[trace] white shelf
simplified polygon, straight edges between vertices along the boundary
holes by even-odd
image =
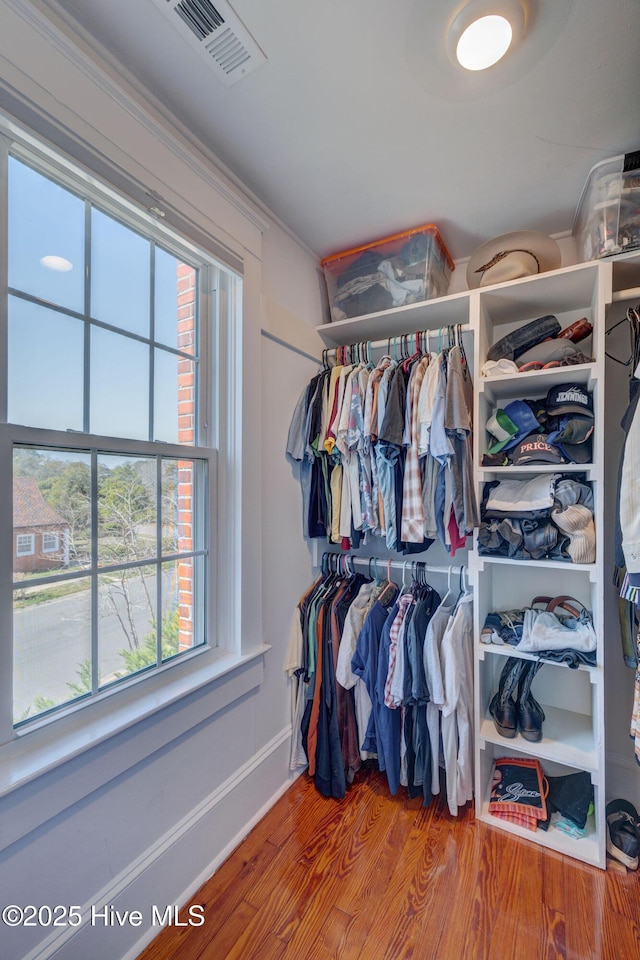
[[[564,764],[575,769],[588,771],[594,780],[598,779],[599,766],[592,717],[541,704],[546,715],[542,727],[543,739],[536,743],[528,741],[518,733],[515,738],[505,738],[499,734],[488,711],[482,720],[479,732],[480,740],[538,758],[542,761],[546,760]]]
[[[479,288],[361,316],[318,325],[315,329],[328,347],[375,339],[391,337],[423,330],[432,330],[456,324],[469,325],[472,299],[479,297],[487,302],[494,324],[529,319],[547,312],[562,313],[570,309],[581,309],[590,312],[593,292],[599,269],[599,261],[592,261],[535,276]]]
[[[482,288],[482,297],[494,326],[505,323],[522,322],[550,313],[556,315],[571,311],[590,312],[599,270],[599,261],[592,261],[507,283]]]
[[[541,560],[525,560],[506,557],[499,557],[480,554],[478,552],[477,557],[478,567],[481,571],[483,564],[496,565],[509,565],[510,567],[514,565],[522,566],[523,570],[534,568],[540,568],[564,570],[568,570],[574,572],[585,572],[593,575],[597,570],[597,564],[577,564],[570,561],[560,561],[540,559]]]
[[[475,813],[478,819],[487,824],[564,855],[572,857],[595,866],[604,866],[601,862],[599,840],[593,816],[587,818],[586,837],[578,839],[573,838],[563,833],[552,826],[546,831],[537,828],[535,832],[496,817],[489,813],[489,805],[488,800],[482,803],[480,810]]]
[[[320,325],[315,329],[328,347],[350,344],[356,342],[391,337],[426,330],[434,330],[444,327],[460,324],[467,328],[469,321],[469,290],[460,293],[394,308],[379,312]]]
[[[478,468],[478,476],[483,480],[489,480],[495,477],[514,476],[518,475],[527,476],[556,473],[568,474],[577,473],[585,473],[588,480],[593,464],[584,464],[566,463],[564,464],[545,464],[494,466],[487,466]]]
[[[508,644],[485,643],[480,641],[477,648],[477,656],[479,660],[484,660],[486,655],[491,656],[498,656],[538,661],[553,668],[570,669],[574,672],[585,672],[590,674],[591,683],[595,681],[598,669],[596,665],[581,664],[576,668],[571,668],[565,663],[541,658],[532,653],[521,652]]]
[[[564,383],[574,382],[586,385],[597,379],[596,366],[594,362],[586,364],[579,364],[521,373],[514,373],[494,377],[478,378],[478,392],[509,398],[544,395],[551,387]]]

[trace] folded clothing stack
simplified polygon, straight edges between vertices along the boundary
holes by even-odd
[[[593,811],[594,791],[590,776],[585,770],[567,775],[554,777],[544,776],[549,788],[546,798],[547,808],[547,819],[538,821],[538,828],[546,830],[551,826],[577,839],[585,837],[588,814]]]
[[[596,556],[596,533],[593,515],[594,501],[591,485],[583,480],[560,474],[548,474],[523,480],[510,479],[485,483],[481,510],[481,521],[478,537],[478,551],[482,555],[507,557],[513,559],[530,560],[551,559],[583,564],[594,563]]]
[[[541,659],[564,663],[574,669],[582,664],[595,665],[596,657],[597,639],[593,623],[592,613],[574,598],[564,596],[559,598],[538,597],[533,600],[531,607],[488,613],[480,637],[481,642],[510,646],[520,652],[533,653]],[[541,602],[546,603],[546,609],[542,610],[534,608]]]
[[[489,813],[499,818],[519,825],[535,831],[540,821],[546,821],[548,817],[546,798],[547,787],[540,762],[534,758],[503,758],[495,760],[492,776],[492,786],[489,805]]]
[[[575,346],[591,335],[593,326],[585,316],[562,330],[555,315],[545,315],[519,327],[496,342],[489,350],[481,372],[484,377],[500,376],[505,374],[579,364],[592,362],[592,357]]]
[[[533,830],[537,829],[548,830],[550,825],[575,838],[585,837],[588,816],[593,810],[594,791],[589,774],[585,771],[554,777],[546,776],[539,761],[534,758],[501,758],[494,761],[489,811],[492,815],[521,825]]]
[[[516,399],[495,410],[485,426],[493,440],[482,460],[482,466],[530,465],[543,463],[560,464],[569,462],[582,464],[592,462],[593,454],[594,410],[592,393],[579,383],[564,383],[550,388],[545,398],[537,399]]]

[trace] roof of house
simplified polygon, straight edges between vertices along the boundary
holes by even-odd
[[[67,525],[62,516],[44,500],[36,479],[29,477],[16,477],[13,481],[13,518],[14,528],[19,528],[58,525]]]

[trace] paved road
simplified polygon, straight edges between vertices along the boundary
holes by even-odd
[[[90,657],[90,594],[88,589],[68,596],[25,607],[15,612],[14,626],[15,648],[14,716],[21,719],[39,694],[61,704],[74,696],[66,684],[80,681],[77,672],[79,664]],[[117,672],[123,672],[126,666],[119,652],[128,646],[126,636],[111,603],[100,602],[98,636],[100,659],[99,673],[102,681]],[[140,640],[151,630],[151,612],[140,580],[131,581],[130,593],[133,611],[132,615]],[[115,592],[111,591],[118,612],[126,624],[127,618],[124,599]],[[156,576],[150,576],[145,579],[155,612]]]

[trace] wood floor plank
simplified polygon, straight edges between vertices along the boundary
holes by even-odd
[[[292,939],[287,946],[287,952],[290,957],[298,957],[302,960],[325,960],[342,956],[352,918],[336,907],[332,907],[321,925],[312,945],[306,954],[297,953],[298,943]]]
[[[576,957],[598,960],[602,957],[610,957],[614,960],[621,960],[619,954],[605,954],[604,949],[604,932],[606,908],[605,886],[607,879],[606,872],[591,869],[587,866],[568,859],[563,862],[565,894],[567,900],[566,921],[566,936],[567,956],[571,958]]]
[[[217,933],[212,937],[207,939],[205,946],[197,956],[197,960],[217,960],[228,956],[234,945],[244,932],[256,913],[256,908],[242,900],[227,918],[225,923],[219,926]]]
[[[138,960],[386,960],[623,960],[640,960],[640,874],[603,872],[474,820],[472,804],[452,817],[442,796],[427,808],[401,790],[390,798],[384,773],[362,770],[341,802],[321,797],[306,774],[300,777],[191,901],[205,906],[204,926],[164,929]]]

